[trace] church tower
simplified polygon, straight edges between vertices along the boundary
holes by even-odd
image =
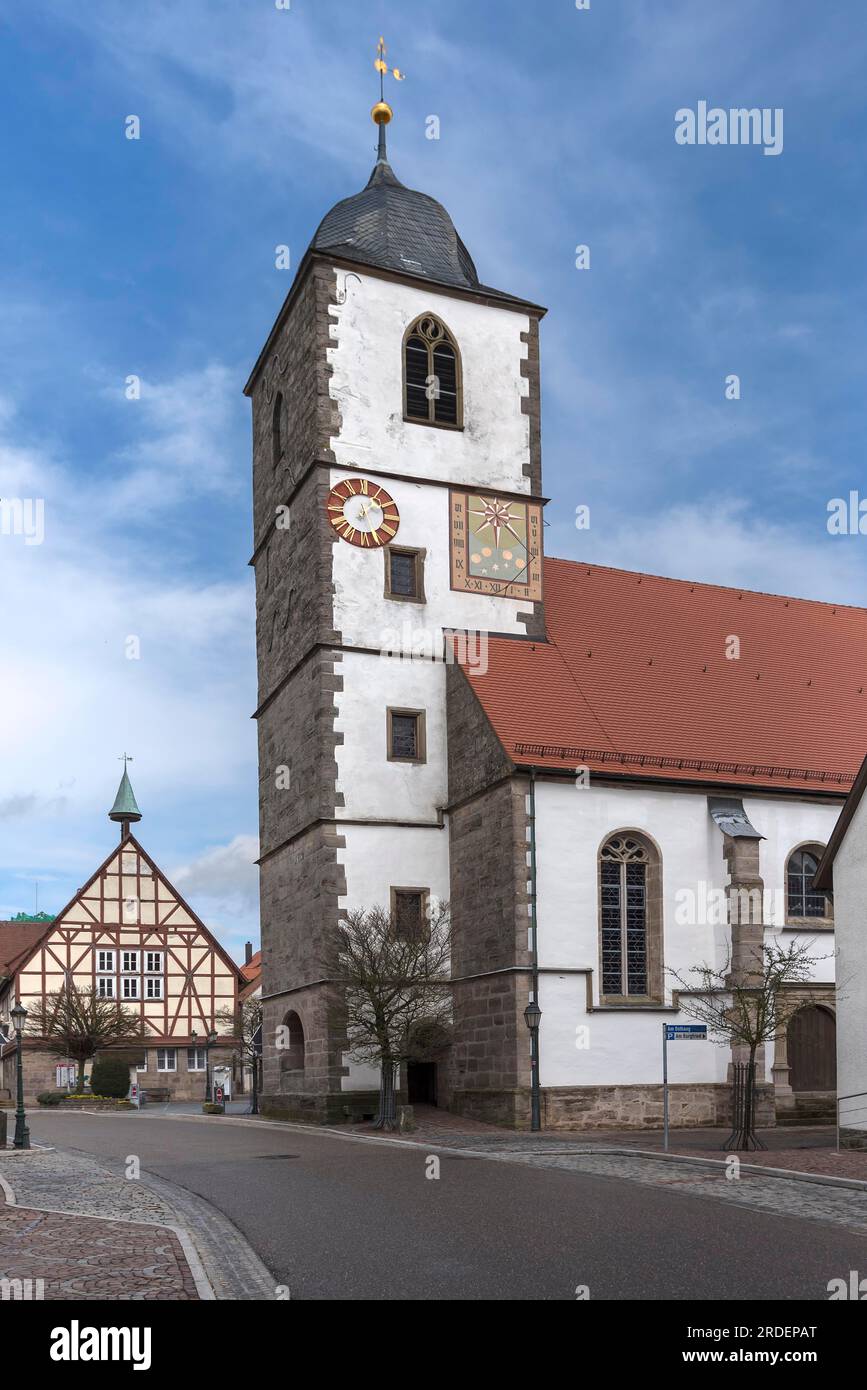
[[[333,1122],[373,1113],[379,1076],[348,1056],[339,992],[330,977],[328,941],[342,910],[383,906],[411,916],[450,896],[446,703],[447,630],[469,634],[463,648],[483,679],[486,635],[543,636],[541,459],[538,331],[542,308],[484,285],[444,206],[397,179],[385,143],[392,111],[383,100],[372,109],[379,136],[376,162],[366,186],[324,216],[245,388],[253,407],[254,553],[256,581],[264,1042],[263,1109],[276,1115]],[[442,1069],[439,1102],[447,1104],[447,1068]]]

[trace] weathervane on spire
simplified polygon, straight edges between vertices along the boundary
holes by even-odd
[[[384,126],[390,122],[393,116],[392,107],[386,102],[384,92],[384,78],[390,73],[398,81],[405,81],[405,75],[397,67],[391,68],[386,60],[387,49],[384,38],[380,35],[374,67],[380,76],[380,99],[371,110],[372,119],[380,128],[380,143],[384,144]]]

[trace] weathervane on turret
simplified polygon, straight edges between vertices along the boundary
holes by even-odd
[[[392,119],[394,114],[391,107],[385,99],[384,90],[384,78],[390,73],[398,81],[405,81],[405,75],[396,67],[390,68],[386,60],[387,49],[385,43],[384,38],[380,35],[374,67],[380,76],[380,99],[373,107],[371,111],[371,117],[379,129],[379,146],[378,159],[386,161],[386,149],[385,128]]]

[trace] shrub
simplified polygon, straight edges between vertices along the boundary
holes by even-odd
[[[210,1102],[204,1102],[202,1106],[202,1110],[204,1114],[215,1115],[222,1115],[225,1109],[224,1105]]]
[[[105,1057],[94,1063],[90,1080],[92,1094],[96,1096],[121,1099],[126,1097],[130,1088],[130,1073],[128,1063],[115,1058]]]
[[[57,1091],[45,1091],[37,1095],[37,1103],[43,1106],[58,1106],[62,1101],[66,1093]]]

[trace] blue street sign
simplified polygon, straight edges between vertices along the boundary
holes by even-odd
[[[679,1040],[707,1040],[707,1027],[703,1025],[666,1025],[666,1037],[668,1041]]]

